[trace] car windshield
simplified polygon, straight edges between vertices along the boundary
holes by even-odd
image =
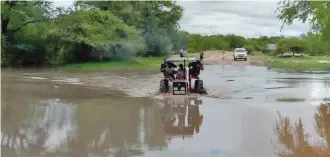
[[[235,52],[240,53],[245,53],[247,51],[240,49],[239,50],[235,50]]]

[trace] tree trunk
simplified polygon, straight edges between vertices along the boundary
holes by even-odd
[[[1,22],[2,30],[2,34],[5,34],[7,31],[7,27],[9,23],[9,19],[2,16],[1,17]]]

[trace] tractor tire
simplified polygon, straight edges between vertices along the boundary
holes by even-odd
[[[162,79],[160,82],[159,92],[160,91],[162,93],[169,93],[169,80],[165,79]]]
[[[203,80],[196,80],[195,83],[194,89],[196,93],[201,94],[207,94],[207,93],[203,86]]]

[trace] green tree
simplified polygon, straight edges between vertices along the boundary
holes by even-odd
[[[225,38],[230,44],[230,48],[232,49],[242,47],[246,44],[246,39],[244,37],[238,36],[232,34],[230,35],[226,35]]]
[[[42,35],[45,30],[44,27],[44,23],[48,20],[51,15],[52,11],[52,3],[47,1],[1,1],[1,10],[2,40],[2,53],[1,64],[2,66],[9,65],[41,65],[45,56],[45,48],[43,40]]]
[[[302,40],[304,41],[306,45],[307,53],[311,55],[320,55],[328,53],[330,51],[330,47],[328,43],[322,39],[320,35],[313,33],[310,32],[303,36],[302,35]]]
[[[306,51],[306,45],[304,41],[299,39],[300,38],[295,37],[291,37],[289,38],[284,38],[280,40],[278,40],[277,45],[277,54],[292,53],[294,57],[296,55],[294,54],[303,53],[305,49]]]
[[[305,23],[305,22],[309,22],[311,26],[311,30],[316,33],[320,33],[324,39],[329,40],[330,40],[330,2],[328,1],[294,1],[284,0],[278,3],[279,6],[277,10],[278,14],[278,18],[283,21],[282,29],[285,24],[289,24],[290,25],[295,20],[299,20]]]
[[[29,24],[39,22],[47,19],[47,16],[50,16],[51,10],[51,5],[52,3],[48,1],[1,1],[1,18],[2,34],[5,34],[11,32],[16,32],[18,31],[25,26]]]
[[[243,46],[246,50],[247,52],[248,50],[248,54],[253,53],[251,52],[255,51],[255,49],[253,45],[249,44]]]
[[[140,51],[143,51],[144,49],[143,43],[139,35],[139,33],[135,28],[128,26],[120,19],[115,16],[109,11],[103,11],[94,9],[92,10],[80,11],[76,11],[71,14],[65,16],[61,16],[52,22],[52,28],[48,32],[47,36],[53,39],[60,38],[63,42],[75,43],[75,46],[73,50],[73,61],[80,61],[101,60],[108,59],[113,56],[118,57],[126,57],[131,56],[136,54]],[[97,53],[97,55],[92,51],[96,49],[103,49],[102,53]]]
[[[131,26],[138,28],[141,32],[145,42],[147,44],[148,50],[146,55],[150,55],[155,56],[170,54],[173,47],[172,42],[174,41],[170,35],[176,36],[176,34],[172,31],[176,31],[178,27],[178,22],[182,15],[182,8],[178,5],[173,2],[169,1],[154,1],[150,2],[136,1],[119,2],[111,1],[104,1],[100,2],[96,1],[79,1],[74,5],[78,6],[82,6],[85,8],[89,8],[88,6],[96,7],[102,10],[110,10],[116,16],[120,17],[126,23]]]

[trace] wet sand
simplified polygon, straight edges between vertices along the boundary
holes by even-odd
[[[1,114],[2,121],[1,136],[2,155],[7,157],[56,156],[66,157],[73,156],[79,157],[110,156],[140,156],[153,157],[172,156],[189,157],[200,156],[247,157],[280,156],[279,152],[285,149],[283,156],[301,157],[303,153],[308,156],[330,156],[325,153],[330,153],[330,105],[319,106],[330,102],[330,73],[324,72],[308,72],[302,73],[270,70],[265,67],[235,64],[236,65],[205,65],[205,71],[200,75],[210,95],[194,97],[174,99],[170,97],[164,101],[161,95],[156,96],[159,80],[163,75],[151,72],[145,73],[76,72],[54,71],[50,72],[42,71],[2,71],[1,100],[2,107]],[[302,98],[304,101],[292,102],[277,101],[281,98]],[[301,136],[308,133],[310,138]]]

